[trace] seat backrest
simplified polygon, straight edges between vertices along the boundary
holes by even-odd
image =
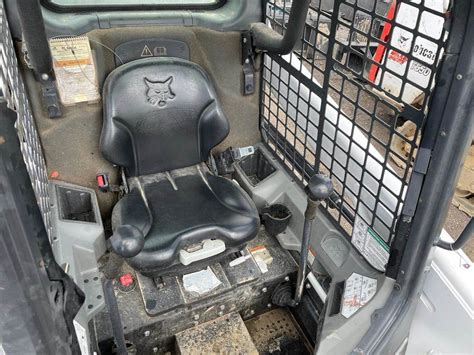
[[[197,65],[185,60],[174,58],[148,58],[128,63],[117,68],[107,78],[103,89],[104,111],[104,119],[100,143],[102,154],[109,161],[125,168],[128,176],[137,176],[167,171],[193,165],[207,160],[211,149],[222,141],[229,133],[229,124],[218,101],[212,84],[206,73]]]

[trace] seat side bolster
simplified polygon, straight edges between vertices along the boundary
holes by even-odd
[[[199,119],[199,145],[201,161],[205,161],[209,158],[210,150],[223,141],[228,135],[230,128],[229,123],[220,106],[217,101],[213,100],[209,104],[203,111]]]

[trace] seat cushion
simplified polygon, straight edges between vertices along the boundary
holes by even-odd
[[[129,224],[136,226],[145,232],[145,242],[142,251],[137,255],[126,260],[136,270],[145,274],[161,273],[179,263],[179,251],[184,247],[201,242],[206,239],[219,239],[225,242],[227,250],[244,247],[247,242],[256,236],[259,226],[259,217],[255,205],[248,196],[240,187],[230,180],[204,172],[200,174],[196,170],[194,174],[177,175],[173,178],[177,191],[168,179],[162,179],[157,181],[145,182],[142,186],[148,206],[149,215],[138,188],[133,188],[131,192],[119,201],[114,210],[112,223],[114,228],[120,225]]]

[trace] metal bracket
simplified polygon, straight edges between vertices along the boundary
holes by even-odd
[[[251,36],[249,31],[244,31],[241,36],[242,48],[242,55],[243,77],[243,95],[252,95],[255,91],[255,86],[254,63],[254,52],[252,47]]]
[[[425,148],[420,148],[417,154],[417,156],[413,170],[411,181],[408,188],[406,200],[403,207],[402,213],[403,219],[410,219],[414,216],[416,208],[418,204],[419,195],[421,194],[421,190],[425,176],[426,175],[431,158],[431,149]]]
[[[55,84],[55,80],[48,76],[48,78],[43,78],[43,77],[39,80],[41,85],[42,100],[43,106],[46,110],[50,118],[57,118],[61,116],[61,111],[57,89]]]

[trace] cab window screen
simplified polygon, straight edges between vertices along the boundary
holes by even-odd
[[[308,178],[316,173],[329,175],[334,183],[335,195],[324,206],[329,216],[339,224],[353,244],[374,268],[384,272],[401,217],[413,213],[413,205],[406,204],[408,189],[426,121],[431,93],[436,84],[436,73],[443,54],[449,27],[445,22],[449,13],[449,1],[393,0],[323,0],[311,1],[303,33],[292,53],[284,56],[264,54],[261,93],[261,130],[266,144],[279,158],[296,180],[305,185]],[[282,34],[286,31],[292,1],[267,0],[265,21],[274,30]]]

